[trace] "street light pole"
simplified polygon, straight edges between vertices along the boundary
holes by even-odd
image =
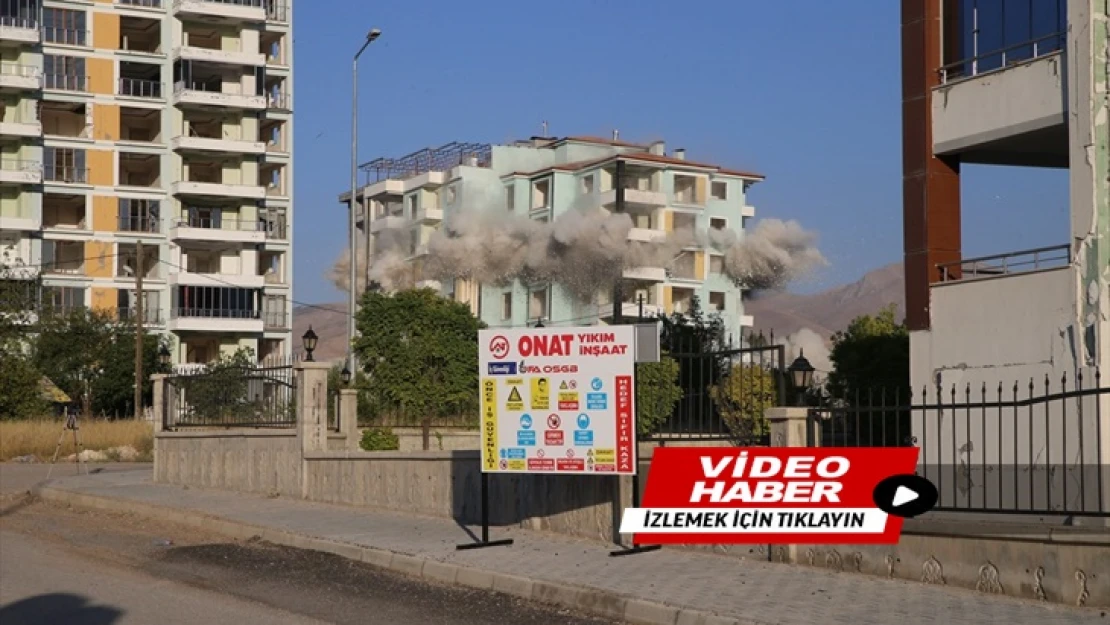
[[[349,203],[349,290],[347,336],[347,365],[351,371],[357,370],[356,357],[353,348],[353,342],[355,335],[355,318],[357,307],[357,237],[356,214],[358,142],[357,126],[358,108],[358,86],[357,71],[359,58],[369,45],[380,36],[381,31],[375,28],[370,31],[358,52],[353,56],[352,75],[352,121],[350,179],[351,185]],[[365,227],[369,228],[368,215],[364,215]]]

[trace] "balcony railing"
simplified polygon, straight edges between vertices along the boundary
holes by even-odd
[[[938,71],[941,84],[957,81],[1000,70],[1061,51],[1066,47],[1066,32],[1060,31],[984,53],[981,52],[970,57],[941,67]],[[973,39],[977,39],[977,34],[973,33]]]
[[[115,0],[116,4],[133,7],[148,8],[163,8],[164,6],[163,0]]]
[[[291,94],[279,93],[277,94],[269,94],[267,97],[267,108],[271,110],[290,111],[292,110],[292,99]]]
[[[120,216],[118,219],[118,230],[125,232],[159,233],[160,229],[160,219],[155,217],[143,216],[129,216]]]
[[[190,217],[188,218],[180,218],[175,221],[176,227],[183,227],[205,229],[243,231],[245,232],[258,231],[261,229],[261,224],[255,220],[202,217]]]
[[[283,240],[287,239],[286,223],[275,223],[264,221],[260,221],[258,225],[261,230],[264,231],[267,239],[276,240]]]
[[[0,27],[27,29],[37,30],[40,28],[38,19],[24,16],[0,16]]]
[[[261,318],[261,314],[259,310],[226,309],[212,308],[203,308],[177,307],[173,309],[173,317],[228,319],[238,319],[257,320]]]
[[[285,279],[278,273],[263,273],[264,279],[264,283],[268,285],[282,285],[286,284]]]
[[[151,80],[130,78],[120,78],[117,87],[117,95],[141,98],[145,98],[158,99],[163,97],[163,83]]]
[[[6,76],[28,78],[37,78],[41,76],[41,71],[38,67],[27,65],[12,63],[0,63],[0,76]]]
[[[43,269],[44,273],[49,274],[74,275],[85,275],[84,261],[55,261],[48,263],[43,263]]]
[[[267,21],[286,23],[289,21],[288,16],[288,7],[286,2],[275,0],[265,0],[265,5],[267,16]]]
[[[43,42],[59,45],[80,46],[88,46],[88,31],[84,30],[62,27],[42,27]]]
[[[20,171],[27,172],[42,171],[42,166],[41,162],[33,160],[17,159],[0,159],[0,170],[5,171]]]
[[[1020,273],[1065,267],[1072,263],[1072,254],[1070,245],[1056,246],[1032,249],[991,256],[980,257],[938,264],[937,267],[940,272],[941,282],[950,282],[1003,276]]]
[[[61,166],[47,163],[44,167],[44,180],[51,182],[73,184],[88,184],[88,168],[83,168],[72,166]]]
[[[50,90],[55,90],[84,92],[88,91],[88,77],[84,75],[60,74],[46,74],[44,77],[44,88]]]
[[[162,325],[164,322],[162,311],[156,307],[143,306],[142,315],[143,325]],[[138,319],[138,312],[137,308],[126,307],[117,309],[117,315],[119,320],[134,322]]]

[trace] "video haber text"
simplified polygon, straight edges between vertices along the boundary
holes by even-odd
[[[702,471],[707,480],[694,482],[690,503],[727,503],[737,501],[747,503],[811,503],[824,502],[837,503],[842,486],[837,480],[848,472],[850,466],[849,459],[839,456],[830,456],[817,461],[815,456],[791,456],[785,460],[772,456],[755,456],[750,458],[746,450],[733,457],[726,457],[716,461],[710,456],[701,456]],[[731,475],[721,479],[731,463],[732,467]]]

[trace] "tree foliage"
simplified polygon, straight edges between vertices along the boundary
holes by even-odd
[[[658,362],[645,362],[636,365],[636,386],[637,428],[639,436],[648,436],[657,431],[672,415],[675,408],[682,396],[682,390],[678,383],[680,367],[676,360],[664,354]]]
[[[478,399],[478,332],[483,326],[466,305],[446,299],[431,289],[415,289],[388,294],[371,290],[364,295],[357,317],[359,335],[354,344],[360,365],[370,380],[383,410],[392,410],[413,421],[434,417],[444,417],[476,414]]]
[[[27,355],[10,345],[0,344],[0,362],[3,362],[3,372],[0,376],[0,420],[30,418],[45,414],[48,408],[47,402],[42,397],[40,391],[40,382],[42,375]]]
[[[250,397],[251,383],[250,371],[256,366],[253,352],[248,348],[241,348],[232,354],[222,354],[197,374],[179,376],[175,383],[183,394],[186,404],[186,418],[216,421],[247,421],[258,412],[261,398]]]
[[[832,348],[829,355],[833,368],[828,379],[827,388],[830,395],[852,401],[857,393],[864,398],[870,391],[876,395],[884,391],[892,403],[897,393],[903,402],[909,397],[910,384],[909,375],[909,336],[907,327],[896,320],[896,307],[891,305],[884,308],[875,315],[865,315],[855,318],[844,331],[838,332],[832,337]]]
[[[771,430],[765,416],[766,410],[776,405],[778,396],[775,376],[767,367],[753,363],[737,363],[719,383],[711,387],[709,393],[720,416],[728,428],[735,442],[739,444],[750,444],[764,442]]]

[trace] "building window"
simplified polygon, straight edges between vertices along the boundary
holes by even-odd
[[[711,292],[709,299],[710,306],[717,311],[724,311],[725,309],[726,296],[724,292]]]
[[[44,68],[44,89],[75,91],[86,91],[86,59],[82,57],[75,57],[45,54],[43,58]]]
[[[713,274],[719,275],[724,273],[724,257],[720,255],[710,255],[710,273]]]
[[[43,38],[45,42],[61,45],[80,46],[87,45],[86,13],[82,11],[53,8],[43,8]]]
[[[727,183],[722,181],[716,181],[711,183],[711,194],[714,199],[721,200],[727,200]]]
[[[48,286],[43,288],[43,302],[44,308],[58,312],[67,312],[85,307],[85,289],[78,287],[66,287]]]
[[[259,291],[243,288],[188,286],[179,286],[173,293],[174,300],[173,311],[175,317],[223,318],[243,319],[260,319],[256,298]]]
[[[547,319],[548,295],[547,287],[539,290],[535,290],[530,293],[529,308],[529,319]]]
[[[591,174],[586,176],[581,179],[581,190],[582,194],[587,195],[591,195],[594,191],[594,186],[595,176]]]
[[[551,179],[547,178],[533,183],[532,192],[532,209],[538,209],[547,208],[551,206],[550,202],[551,198]]]
[[[515,207],[515,199],[514,186],[510,185],[505,188],[506,196],[506,207],[508,211],[513,211]]]
[[[676,203],[687,204],[697,204],[697,180],[694,176],[684,175],[674,175],[674,195]]]
[[[507,292],[502,294],[501,316],[502,320],[507,320],[512,318],[512,292]]]
[[[410,238],[410,255],[416,255],[420,240],[420,231],[415,229],[411,231]]]
[[[726,218],[713,217],[715,218],[710,218],[710,227],[717,230],[723,230],[727,228],[728,222]]]
[[[44,176],[46,180],[55,182],[87,184],[86,155],[85,150],[69,148],[44,147],[43,154]]]
[[[159,201],[155,200],[124,198],[120,198],[118,204],[118,216],[119,230],[127,232],[159,232]]]
[[[418,197],[417,192],[407,197],[408,211],[408,218],[414,218],[416,214],[418,206]]]

